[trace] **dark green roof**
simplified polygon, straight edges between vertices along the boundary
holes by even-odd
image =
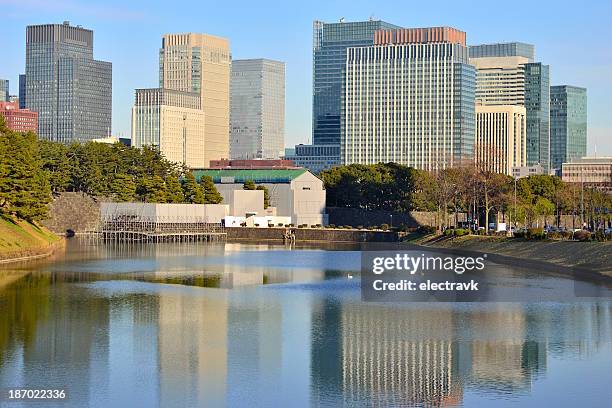
[[[255,183],[288,183],[308,171],[300,167],[299,169],[214,169],[194,170],[193,173],[198,182],[204,174],[213,178],[214,183],[221,183],[222,179],[229,180],[225,182],[231,183],[230,178],[233,178],[233,183],[243,183],[250,179]]]

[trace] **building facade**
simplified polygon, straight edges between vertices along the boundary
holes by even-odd
[[[19,96],[18,94],[19,101],[19,105],[20,109],[25,109],[26,107],[26,78],[25,74],[20,74],[19,77]]]
[[[584,88],[566,85],[550,86],[550,143],[551,165],[551,169],[560,169],[562,164],[578,159],[582,157],[586,156],[587,140],[587,90]]]
[[[550,166],[550,75],[549,66],[538,62],[525,64],[525,104],[527,116],[527,165],[541,164],[544,168],[545,172],[548,173]]]
[[[300,144],[295,146],[295,151],[290,155],[286,155],[285,158],[293,161],[296,166],[307,168],[313,173],[317,174],[326,169],[330,168],[339,164],[340,152],[340,145],[308,145]]]
[[[9,102],[9,80],[1,79],[0,80],[0,102]]]
[[[327,225],[327,214],[325,214],[326,193],[321,180],[305,169],[217,169],[195,170],[194,174],[198,182],[204,174],[212,178],[219,192],[225,197],[229,197],[232,190],[243,190],[243,183],[251,179],[255,184],[264,186],[268,189],[270,200],[270,206],[275,208],[276,216],[285,217],[291,217],[291,222],[295,225],[307,224],[308,225]]]
[[[132,109],[132,146],[138,147],[149,146],[156,146],[164,157],[170,161],[192,167],[207,167],[209,162],[205,154],[206,150],[205,127],[205,114],[201,108],[200,95],[196,93],[157,88],[152,89],[137,89],[135,93],[135,103]]]
[[[475,152],[476,162],[479,167],[496,173],[513,174],[513,168],[519,168],[526,165],[526,112],[524,106],[506,105],[486,106],[476,105],[476,133]]]
[[[341,152],[341,164],[374,164],[380,162],[392,162],[427,170],[435,170],[472,163],[474,159],[475,115],[475,68],[468,63],[468,51],[465,45],[465,33],[448,27],[437,27],[422,29],[408,29],[379,32],[375,40],[376,45],[367,47],[352,47],[347,50],[346,75],[343,97]]]
[[[205,118],[205,142],[204,159],[206,163],[215,159],[229,158],[229,108],[230,76],[230,52],[229,43],[227,39],[204,34],[188,33],[184,34],[167,34],[163,36],[161,48],[159,52],[159,83],[161,88],[193,93],[200,95],[201,101],[201,108],[204,112]]]
[[[562,163],[562,181],[570,183],[579,183],[585,186],[598,188],[607,191],[612,191],[612,157],[584,157],[568,163]]]
[[[26,132],[30,131],[36,133],[38,129],[38,113],[25,109],[20,109],[18,102],[0,102],[0,115],[4,117],[7,127],[12,130],[20,132]]]
[[[527,165],[541,164],[547,173],[549,169],[550,109],[549,86],[549,66],[535,61],[535,50],[534,45],[514,42],[510,43],[489,44],[470,46],[470,61],[477,69],[476,102],[483,105],[516,105],[525,106],[526,112]]]
[[[277,159],[283,156],[284,148],[285,106],[285,66],[284,62],[262,59],[248,59],[246,60],[233,60],[231,68],[230,99],[230,158],[235,159]]]
[[[64,22],[63,24],[52,24],[27,26],[26,39],[25,107],[39,113],[39,136],[44,139],[66,143],[77,141],[85,141],[110,135],[112,120],[112,65],[108,62],[98,61],[93,58],[93,31]]]
[[[362,47],[374,45],[374,32],[383,29],[394,29],[399,27],[383,21],[372,21],[327,23],[314,20],[313,28],[313,144],[320,145],[340,144],[341,131],[342,91],[344,80],[343,71],[346,65],[347,51],[348,47]]]
[[[469,47],[469,54],[470,58],[510,57],[523,57],[527,59],[527,62],[535,62],[535,49],[534,45],[520,42],[511,42],[509,43],[499,43],[475,45]]]

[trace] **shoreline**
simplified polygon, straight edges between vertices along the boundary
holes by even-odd
[[[46,246],[37,247],[33,247],[1,255],[0,260],[0,265],[4,265],[22,262],[27,262],[47,258],[52,256],[61,248],[65,247],[65,239],[61,239]]]
[[[566,275],[571,273],[576,277],[612,281],[612,260],[610,259],[612,251],[612,242],[548,241],[550,240],[534,241],[501,237],[468,236],[447,238],[433,237],[429,236],[405,243],[416,247],[450,253],[462,252],[473,255],[486,253],[491,261],[499,263],[534,269],[543,268]]]

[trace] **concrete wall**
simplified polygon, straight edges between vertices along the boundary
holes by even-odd
[[[154,203],[122,203],[109,202],[100,204],[100,221],[108,221],[121,216],[136,217],[140,220],[144,221],[162,223],[193,222],[218,223],[228,214],[230,208],[226,205],[214,204],[176,204]]]
[[[351,230],[333,230],[300,228],[295,229],[296,241],[354,242],[394,242],[398,240],[398,234],[393,232]],[[277,240],[282,241],[285,228],[254,228],[243,227],[239,228],[227,228],[227,239],[260,241],[265,240]]]

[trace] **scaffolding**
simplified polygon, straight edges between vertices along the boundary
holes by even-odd
[[[93,233],[96,238],[113,242],[187,242],[210,241],[225,241],[227,233],[224,226],[220,223],[210,222],[209,217],[190,215],[178,215],[162,216],[146,212],[144,205],[139,211],[127,213],[116,209],[121,207],[116,206],[114,211],[106,211],[101,214],[100,224]]]

